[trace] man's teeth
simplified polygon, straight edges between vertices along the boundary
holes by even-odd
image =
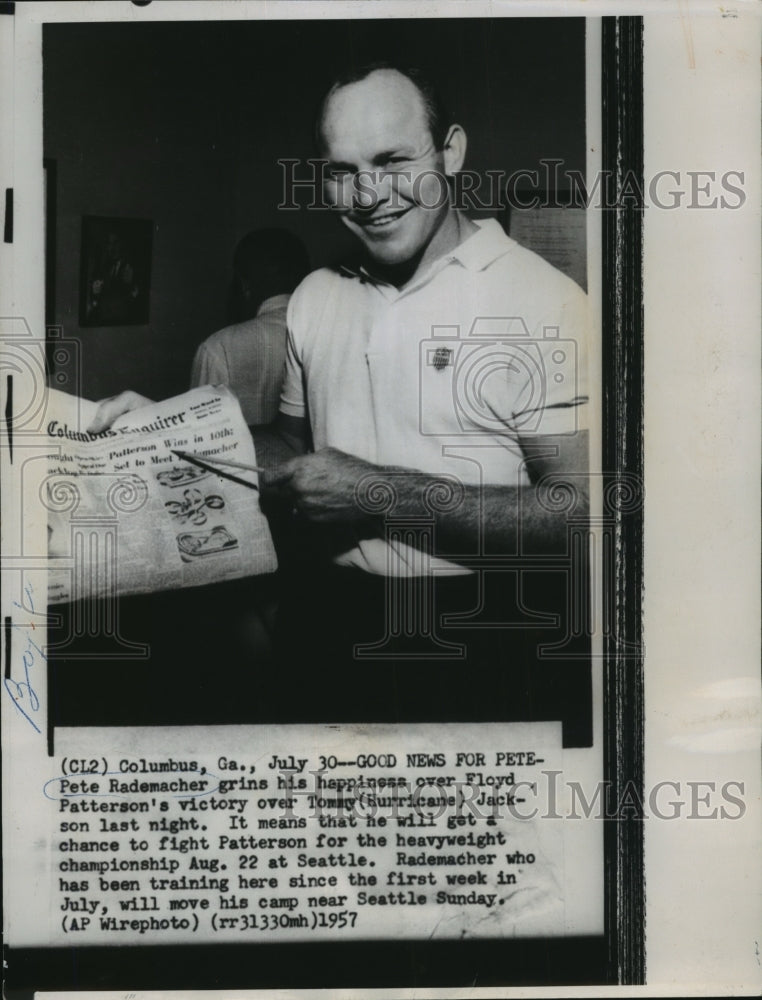
[[[399,219],[403,213],[397,213],[384,216],[377,219],[369,220],[366,225],[376,228],[384,227]]]

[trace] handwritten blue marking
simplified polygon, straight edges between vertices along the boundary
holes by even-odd
[[[22,660],[24,671],[24,680],[20,682],[15,681],[8,677],[4,678],[4,688],[12,699],[14,706],[29,723],[38,734],[41,730],[27,712],[37,713],[40,708],[40,700],[33,688],[30,679],[30,671],[35,663],[35,651],[46,661],[47,657],[37,644],[32,639],[25,631],[27,646],[22,655]],[[24,588],[30,610],[34,613],[33,586],[27,583]],[[18,602],[13,601],[14,605],[24,610]],[[28,699],[28,703],[24,706],[20,703]]]
[[[32,585],[28,582],[24,587],[24,592],[29,602],[29,607],[32,612],[34,612],[33,589]],[[18,601],[13,601],[12,603],[22,610],[26,610]]]
[[[30,706],[30,710],[34,712],[38,711],[39,707],[39,700],[31,687],[26,683],[20,683],[10,680],[12,679],[4,678],[4,687],[13,700],[13,704],[24,717],[31,725],[37,733],[41,733],[40,729],[19,703],[19,698],[24,696],[21,693],[23,688],[28,688],[31,697],[35,699],[36,703]],[[16,688],[17,694],[12,693],[11,686]]]

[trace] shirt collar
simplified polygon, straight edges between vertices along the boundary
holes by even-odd
[[[423,275],[409,287],[415,287],[423,283],[449,263],[457,262],[470,271],[480,271],[516,246],[515,241],[508,237],[497,220],[491,218],[482,220],[472,220],[478,228],[459,245],[433,262]],[[357,278],[362,282],[366,282],[383,288],[388,283],[372,275],[364,266],[351,266],[341,265],[338,270],[346,276]]]
[[[256,314],[258,316],[269,313],[282,310],[286,308],[290,299],[289,293],[272,296],[264,300],[259,307]]]
[[[496,219],[472,220],[477,227],[477,231],[444,256],[450,260],[456,261],[469,270],[478,271],[482,270],[516,246],[515,241],[508,237],[502,227]]]

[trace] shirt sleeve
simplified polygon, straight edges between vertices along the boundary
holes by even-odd
[[[297,417],[305,417],[307,411],[305,393],[304,372],[298,344],[299,324],[299,308],[300,298],[298,288],[289,302],[287,313],[287,336],[285,374],[280,402],[280,411],[286,415]]]
[[[560,305],[544,318],[527,346],[526,365],[528,374],[526,387],[510,421],[518,435],[553,435],[570,434],[589,428],[590,412],[588,377],[589,306],[587,296],[577,286],[573,286],[572,293],[565,295]]]
[[[190,388],[210,384],[229,384],[230,378],[230,372],[223,352],[220,352],[210,340],[206,340],[199,346],[193,359],[190,382]]]
[[[455,387],[464,409],[472,408],[478,424],[489,427],[518,443],[523,437],[571,434],[587,428],[589,419],[588,380],[588,300],[583,291],[569,279],[543,266],[523,306],[520,324],[513,322],[513,333],[491,341],[489,337],[468,357]]]

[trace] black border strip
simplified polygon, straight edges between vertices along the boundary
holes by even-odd
[[[632,480],[643,493],[643,347],[642,206],[639,198],[623,197],[626,192],[643,191],[643,22],[641,17],[602,18],[602,102],[603,106],[602,167],[610,173],[606,204],[617,207],[603,209],[603,449],[604,489]],[[610,982],[637,986],[645,982],[645,878],[642,816],[620,807],[623,802],[643,803],[644,775],[644,682],[641,643],[643,568],[643,505],[638,502],[616,512],[616,570],[612,588],[614,629],[604,646],[604,717],[606,724],[604,767],[613,820],[607,820],[603,838],[606,863],[606,930]]]
[[[4,680],[11,680],[12,652],[12,632],[13,624],[11,616],[4,616]]]
[[[35,985],[5,989],[8,1000],[33,1000],[34,990],[141,990],[347,990],[353,998],[366,989],[470,989],[472,997],[480,997],[479,987],[557,987],[560,997],[565,986],[588,986],[601,983],[600,970],[605,967],[606,949],[603,937],[580,937],[420,941],[398,940],[344,942],[335,941],[282,943],[172,945],[76,946],[14,950],[12,966],[16,983]]]
[[[13,188],[5,188],[5,195],[4,224],[4,234],[3,239],[6,244],[12,244],[14,239],[14,192]]]
[[[43,166],[46,177],[45,191],[46,199],[44,207],[45,219],[45,322],[48,326],[55,322],[56,285],[57,213],[57,161],[52,158],[43,158]]]
[[[13,465],[13,422],[14,378],[12,374],[6,375],[6,403],[3,418],[5,423],[6,435],[8,443],[8,451],[9,463]]]

